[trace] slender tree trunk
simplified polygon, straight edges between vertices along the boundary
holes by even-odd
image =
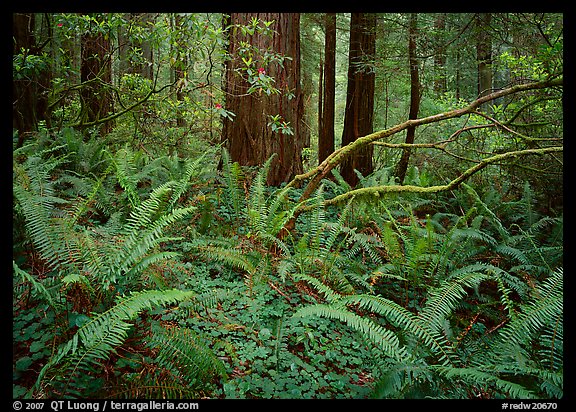
[[[21,147],[25,139],[29,134],[37,129],[37,119],[35,109],[36,91],[32,80],[27,78],[13,78],[13,128],[18,130],[18,138],[17,147]],[[15,55],[23,52],[28,55],[35,43],[33,32],[35,17],[33,13],[13,13],[13,28],[14,48],[13,52]]]
[[[461,66],[460,68],[461,62],[461,53],[460,49],[457,49],[456,53],[455,84],[455,97],[457,101],[460,99],[461,95]]]
[[[142,53],[144,58],[144,62],[141,66],[141,73],[143,77],[150,80],[154,81],[154,53],[153,48],[150,41],[146,40],[141,43]],[[147,30],[150,26],[155,24],[156,17],[155,13],[143,13],[142,17],[143,23]]]
[[[342,140],[342,147],[354,141],[359,137],[372,133],[373,121],[375,74],[372,65],[375,53],[375,37],[376,19],[374,14],[352,13],[350,27],[350,40],[348,78],[346,107]],[[357,184],[359,179],[354,170],[358,170],[364,177],[373,172],[372,156],[373,152],[372,146],[366,146],[348,158],[342,163],[341,172],[343,178],[353,187]]]
[[[177,103],[178,104],[184,100],[184,95],[183,90],[186,77],[185,73],[186,73],[188,65],[188,57],[185,51],[186,49],[183,39],[178,38],[175,44],[176,49],[174,52],[175,57],[174,70],[174,77],[176,81],[175,96]],[[176,32],[182,30],[182,16],[176,14],[174,20],[174,28]],[[181,112],[178,112],[176,120],[177,127],[186,127],[186,122]]]
[[[325,57],[324,72],[323,103],[319,116],[321,120],[319,132],[318,151],[318,161],[321,162],[334,151],[334,141],[335,137],[334,133],[335,111],[335,86],[336,64],[336,13],[326,13],[325,28],[326,32],[325,37],[325,48],[324,53]]]
[[[446,49],[445,42],[442,35],[445,31],[446,27],[446,13],[439,13],[436,17],[434,27],[438,35],[438,42],[435,48],[434,62],[436,77],[434,83],[434,90],[436,95],[439,96],[446,92],[447,88],[446,79]]]
[[[409,119],[417,119],[418,115],[420,100],[420,86],[418,68],[418,62],[416,54],[417,20],[417,14],[413,12],[410,16],[409,27],[409,42],[408,49],[410,72],[410,82],[411,86],[410,103]],[[410,148],[404,148],[400,161],[397,165],[395,174],[399,180],[399,184],[403,184],[408,166],[411,152]],[[408,144],[414,143],[415,135],[415,126],[407,128],[406,140],[404,141]]]
[[[245,166],[260,166],[274,154],[276,155],[272,162],[267,179],[268,185],[276,185],[288,181],[303,170],[301,154],[304,141],[303,118],[303,102],[300,81],[300,44],[299,29],[300,15],[296,13],[232,13],[230,17],[229,52],[230,58],[226,66],[226,109],[236,114],[233,119],[223,118],[223,138],[229,151],[231,160]],[[260,70],[275,80],[274,86],[281,93],[268,95],[265,91],[248,93],[251,85],[247,80],[247,68],[255,76]],[[274,31],[270,37],[257,31],[253,34],[243,33],[236,25],[250,25],[253,17],[264,22],[275,22],[270,26]],[[274,131],[270,125],[273,116],[278,116],[281,121],[289,125],[294,134]],[[276,62],[264,63],[264,52],[275,53],[291,58],[284,60],[282,66]],[[242,55],[243,42],[255,47],[252,56]]]
[[[491,13],[481,13],[476,16],[477,40],[476,46],[477,56],[478,78],[478,97],[480,97],[492,93],[492,69],[491,65],[492,61],[492,45],[489,31],[491,19]]]
[[[319,159],[321,150],[323,129],[324,129],[323,122],[323,108],[324,86],[324,65],[323,58],[321,55],[319,65],[319,71],[318,76],[319,74],[318,87],[318,155]]]

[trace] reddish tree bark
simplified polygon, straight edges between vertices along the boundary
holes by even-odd
[[[291,179],[303,170],[301,155],[304,139],[304,132],[302,127],[303,103],[300,81],[300,42],[299,31],[300,17],[298,13],[231,13],[229,20],[231,25],[229,36],[229,50],[230,59],[226,65],[225,87],[226,95],[226,110],[235,113],[234,119],[224,118],[222,138],[226,143],[232,161],[244,166],[253,166],[262,165],[272,154],[277,154],[272,162],[267,179],[268,185],[278,185]],[[273,87],[279,90],[278,94],[268,94],[264,91],[249,93],[251,85],[247,80],[246,68],[251,68],[254,74],[259,68],[274,79]],[[255,30],[254,34],[244,33],[237,25],[249,26],[254,18],[266,22],[275,21],[270,27],[274,30],[272,37]],[[294,134],[288,134],[273,130],[269,124],[272,116],[279,116],[282,122],[288,123]],[[273,61],[268,64],[263,63],[264,52],[275,53],[290,58],[284,60],[282,64]],[[250,57],[241,50],[250,44],[253,52]]]
[[[372,65],[375,52],[375,32],[376,20],[375,15],[362,13],[351,13],[349,61],[346,107],[342,140],[342,147],[354,141],[359,137],[372,133],[374,98],[375,76]],[[372,154],[373,150],[372,146],[367,146],[356,152],[342,163],[341,174],[348,184],[353,187],[358,183],[358,178],[353,169],[357,169],[364,177],[373,172]]]
[[[334,151],[335,94],[336,55],[336,13],[326,13],[325,22],[325,61],[321,75],[321,80],[323,75],[323,89],[321,82],[321,94],[318,98],[324,103],[320,106],[319,115],[318,160],[320,163]]]
[[[48,103],[47,91],[50,87],[51,75],[49,68],[41,70],[27,72],[24,77],[13,78],[12,98],[13,102],[13,128],[18,130],[18,138],[17,147],[21,147],[27,137],[33,132],[37,131],[39,121],[43,120],[50,121],[47,113]],[[22,53],[26,56],[41,55],[41,49],[47,42],[42,45],[38,45],[34,31],[35,23],[35,13],[13,13],[13,55]]]

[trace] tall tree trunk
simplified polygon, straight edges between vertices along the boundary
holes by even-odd
[[[491,19],[491,13],[481,13],[476,16],[477,39],[476,46],[478,74],[478,97],[480,97],[492,93],[492,69],[491,65],[492,61],[492,46],[491,37],[489,32]]]
[[[323,109],[324,87],[324,64],[323,57],[321,54],[319,64],[319,71],[318,76],[319,74],[318,87],[318,157],[320,158],[321,147],[322,141],[322,135],[324,126],[323,125]]]
[[[409,40],[408,49],[410,73],[410,82],[411,86],[410,101],[409,119],[416,119],[418,115],[420,100],[420,88],[418,68],[418,62],[416,54],[417,20],[417,14],[411,12],[409,24]],[[408,166],[411,152],[410,148],[405,148],[397,165],[395,174],[399,180],[399,184],[403,184]],[[407,127],[406,141],[407,145],[414,143],[415,135],[415,127]]]
[[[236,114],[233,119],[223,118],[223,139],[226,143],[231,160],[245,166],[260,166],[274,154],[276,155],[272,162],[267,179],[268,185],[278,185],[289,180],[303,171],[301,154],[304,140],[304,132],[302,123],[303,113],[303,102],[300,81],[300,42],[299,31],[300,15],[296,13],[232,13],[230,17],[229,50],[230,59],[226,66],[226,109]],[[251,85],[248,80],[248,68],[253,76],[259,76],[259,71],[263,71],[262,75],[271,77],[276,81],[272,84],[280,92],[268,94],[263,90],[249,92]],[[275,22],[269,27],[274,31],[270,36],[255,30],[253,34],[245,33],[235,25],[250,26],[253,17],[263,22]],[[271,127],[271,121],[273,116],[291,127],[293,134],[284,133]],[[282,65],[275,61],[265,62],[264,55],[270,56],[270,52],[291,58],[284,60]],[[254,48],[251,56],[243,55],[241,42],[245,42]]]
[[[374,14],[358,13],[351,13],[349,59],[347,93],[344,126],[342,138],[342,147],[354,142],[358,138],[372,133],[373,121],[375,76],[373,65],[375,50],[375,38],[376,18]],[[358,183],[358,178],[354,170],[358,170],[364,177],[373,172],[372,156],[373,152],[372,146],[367,146],[356,152],[342,163],[341,172],[342,177],[353,187]]]
[[[134,74],[141,74],[143,78],[153,80],[153,48],[148,40],[137,39],[133,32],[140,27],[145,31],[149,31],[154,23],[157,16],[153,13],[127,13],[122,16],[130,23],[125,27],[120,27],[118,31],[118,46],[119,68],[120,76],[127,73]],[[135,60],[130,54],[132,48],[140,49],[142,54],[142,59]]]
[[[104,118],[112,112],[112,97],[110,89],[112,69],[110,54],[111,49],[110,36],[106,36],[100,33],[89,33],[82,36],[82,49],[81,80],[84,85],[81,91],[82,111],[83,122],[94,122]],[[108,134],[112,129],[112,122],[105,122],[100,129],[101,134]]]
[[[446,47],[444,37],[446,26],[446,13],[438,13],[435,20],[434,27],[437,34],[437,43],[435,47],[434,60],[435,73],[434,90],[435,94],[439,96],[446,92],[447,88],[446,77]]]
[[[334,145],[335,97],[336,54],[336,13],[326,13],[325,19],[325,47],[324,51],[325,59],[324,70],[323,105],[319,114],[321,121],[319,130],[318,151],[318,162],[319,164],[329,155],[334,151]]]
[[[142,53],[144,58],[144,62],[141,66],[141,73],[143,77],[150,80],[154,80],[154,53],[152,45],[149,40],[145,40],[141,42]],[[156,17],[156,13],[143,13],[141,18],[145,28],[151,30],[151,28],[155,23]]]
[[[180,35],[176,41],[174,47],[177,49],[174,51],[175,59],[174,67],[175,87],[175,97],[178,105],[179,103],[184,101],[185,96],[183,90],[186,79],[186,75],[188,64],[188,57],[185,51],[186,47],[183,40]],[[174,29],[178,34],[182,29],[182,15],[176,14],[174,18]],[[186,122],[184,117],[180,111],[178,111],[176,121],[177,127],[186,127]]]
[[[48,103],[47,91],[50,86],[51,71],[47,68],[39,71],[29,70],[21,76],[13,76],[12,90],[13,108],[13,128],[18,130],[18,136],[17,147],[21,147],[28,136],[33,132],[38,130],[39,121],[48,119],[47,109]],[[13,13],[13,55],[24,53],[24,58],[32,55],[37,56],[41,54],[40,47],[36,42],[34,31],[36,22],[34,13]]]

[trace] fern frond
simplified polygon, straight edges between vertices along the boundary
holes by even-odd
[[[170,374],[164,373],[161,377],[156,374],[137,375],[132,377],[129,381],[124,380],[111,390],[107,391],[106,398],[134,399],[143,399],[147,400],[154,399],[196,399],[203,395],[197,389],[191,388]]]
[[[120,234],[122,238],[121,246],[117,250],[109,265],[109,272],[103,275],[106,282],[113,282],[122,274],[136,274],[151,264],[163,258],[171,258],[177,255],[172,252],[165,252],[148,257],[148,253],[163,242],[180,238],[163,237],[164,228],[189,215],[194,211],[195,207],[178,208],[166,213],[164,209],[166,197],[173,185],[169,182],[154,189],[148,198],[141,203],[130,215]]]
[[[268,213],[268,206],[266,200],[266,182],[269,169],[275,154],[273,154],[261,167],[253,180],[250,187],[249,196],[247,204],[248,208],[248,218],[250,227],[253,228],[254,232],[265,232],[266,230],[265,224]]]
[[[248,273],[255,273],[255,266],[247,257],[244,252],[238,249],[227,249],[215,246],[203,246],[199,248],[207,259],[219,261],[234,268],[240,269]]]
[[[532,399],[538,397],[533,392],[520,384],[499,378],[497,374],[492,371],[484,371],[478,368],[474,368],[438,366],[429,366],[442,375],[451,380],[463,380],[467,382],[469,386],[478,386],[493,385],[497,390],[502,392],[512,398],[521,399]]]
[[[119,184],[125,192],[132,207],[134,208],[140,205],[140,198],[137,190],[137,186],[139,179],[137,173],[137,166],[135,160],[134,152],[128,148],[124,148],[119,150],[113,155],[108,152],[109,159],[114,168],[115,175]]]
[[[107,359],[113,351],[125,341],[128,331],[132,325],[128,322],[135,318],[141,311],[152,308],[153,306],[171,304],[194,296],[194,292],[173,289],[161,291],[153,290],[133,293],[128,296],[120,298],[117,304],[105,312],[98,314],[94,314],[92,319],[81,327],[67,343],[60,347],[58,351],[41,370],[38,376],[35,387],[39,387],[50,370],[60,364],[65,363],[66,374],[61,376],[67,376],[70,380],[79,372],[101,360]]]
[[[225,187],[224,194],[228,204],[232,205],[232,209],[236,222],[243,220],[246,216],[245,199],[241,184],[241,181],[243,177],[243,173],[241,168],[237,162],[232,163],[228,152],[224,147],[222,150],[222,161]]]
[[[499,359],[504,364],[511,362],[518,362],[516,354],[521,353],[528,357],[527,351],[533,351],[534,347],[530,342],[537,342],[540,349],[540,355],[536,354],[530,358],[536,359],[541,358],[543,365],[550,365],[556,369],[562,368],[562,363],[560,359],[562,350],[563,316],[563,270],[560,268],[551,274],[547,280],[537,287],[533,297],[525,304],[519,305],[519,314],[501,330],[497,340],[492,347],[491,351],[494,355],[494,359]],[[522,366],[526,361],[522,361]]]
[[[167,210],[171,210],[174,208],[181,197],[189,188],[194,177],[198,177],[201,173],[206,162],[206,158],[209,152],[205,152],[193,160],[185,159],[184,173],[176,180],[168,205]]]
[[[174,327],[170,328],[157,327],[153,328],[148,346],[157,350],[155,361],[159,366],[172,372],[179,379],[183,381],[191,388],[200,391],[215,378],[226,378],[227,376],[224,364],[190,329]]]
[[[414,335],[420,340],[434,353],[438,355],[438,361],[444,364],[457,364],[458,362],[449,344],[446,339],[428,325],[427,321],[415,315],[396,303],[388,299],[379,296],[369,295],[353,295],[344,297],[339,301],[343,304],[357,304],[361,307],[383,316],[389,321],[401,329]]]
[[[34,291],[40,296],[44,299],[53,307],[57,307],[57,302],[53,298],[49,291],[46,288],[43,283],[35,279],[35,277],[31,275],[27,272],[23,270],[13,261],[13,269],[15,277],[12,284],[16,284],[16,277],[20,278],[21,282],[25,283],[29,283]]]
[[[419,316],[429,327],[433,331],[440,332],[442,328],[443,322],[448,317],[461,301],[463,297],[467,294],[465,287],[473,287],[489,277],[487,274],[482,273],[476,270],[484,267],[471,265],[473,266],[467,266],[456,271],[451,275],[449,279],[444,280],[439,287],[434,288],[429,291],[425,305],[419,315]]]
[[[338,320],[346,324],[351,328],[359,332],[363,337],[368,339],[378,347],[383,350],[386,355],[399,361],[406,361],[411,358],[405,348],[401,346],[397,336],[391,331],[385,329],[371,320],[351,312],[342,307],[338,307],[331,305],[317,304],[301,308],[294,313],[294,317],[318,316]]]
[[[502,239],[507,239],[510,235],[508,231],[504,227],[501,222],[501,221],[486,203],[482,201],[482,200],[476,191],[470,186],[464,183],[462,185],[466,191],[473,199],[478,210],[485,215],[496,230]]]
[[[295,280],[304,280],[312,286],[319,292],[323,294],[326,301],[330,303],[339,301],[341,299],[341,295],[335,292],[334,290],[327,286],[318,279],[303,273],[295,273],[292,275]]]
[[[305,229],[309,239],[309,247],[313,250],[318,250],[320,246],[322,239],[321,233],[326,219],[326,215],[324,205],[324,186],[320,185],[310,202],[312,210],[306,222],[306,227]]]

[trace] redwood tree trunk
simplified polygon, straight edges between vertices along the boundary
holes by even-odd
[[[348,79],[345,118],[342,139],[342,147],[365,135],[372,133],[373,121],[375,74],[372,67],[375,51],[375,33],[376,19],[374,14],[358,13],[351,13]],[[358,170],[364,177],[373,172],[372,154],[373,150],[372,146],[366,146],[356,152],[342,163],[341,175],[353,188],[359,181],[354,169]]]
[[[409,119],[417,119],[418,115],[420,100],[420,88],[418,68],[418,63],[416,55],[417,18],[417,14],[413,12],[410,16],[409,29],[409,44],[408,49],[410,72],[411,91],[410,104]],[[410,148],[404,148],[401,158],[397,166],[395,175],[398,176],[399,184],[403,184],[408,166],[411,152]],[[415,135],[415,127],[408,127],[405,141],[408,145],[414,143]]]
[[[260,166],[274,154],[278,154],[272,161],[267,180],[268,185],[277,185],[290,180],[296,175],[303,172],[301,154],[304,142],[302,129],[303,103],[300,81],[300,48],[299,27],[300,17],[298,13],[231,13],[229,21],[232,26],[229,35],[229,50],[230,59],[226,65],[225,89],[226,93],[226,109],[236,114],[233,119],[223,118],[223,137],[232,161],[244,166]],[[260,70],[264,70],[266,75],[275,79],[273,85],[281,93],[268,95],[264,90],[249,93],[250,84],[247,80],[246,68],[250,68],[253,74]],[[253,17],[264,22],[275,21],[270,27],[274,30],[272,37],[256,31],[252,34],[246,33],[233,25],[249,25]],[[288,123],[294,134],[274,131],[270,125],[271,116],[280,116],[280,121]],[[282,65],[272,61],[266,63],[265,52],[278,54],[291,58],[284,60]],[[254,47],[250,57],[240,49],[244,46],[240,43],[245,42]]]
[[[49,68],[43,70],[26,72],[23,76],[13,77],[12,97],[13,101],[13,128],[18,130],[18,138],[17,147],[21,147],[27,137],[38,129],[39,120],[45,120],[49,123],[49,117],[47,113],[48,102],[47,91],[50,87],[51,77]],[[36,37],[34,33],[35,23],[35,13],[13,13],[13,51],[14,55],[24,52],[26,56],[34,55],[39,56],[42,51],[36,41]]]
[[[324,81],[322,91],[323,95],[318,96],[320,100],[323,96],[323,104],[319,112],[320,122],[318,142],[318,162],[319,164],[334,151],[335,94],[336,55],[336,13],[326,13],[325,27],[326,31],[325,38],[325,61],[323,75]]]

